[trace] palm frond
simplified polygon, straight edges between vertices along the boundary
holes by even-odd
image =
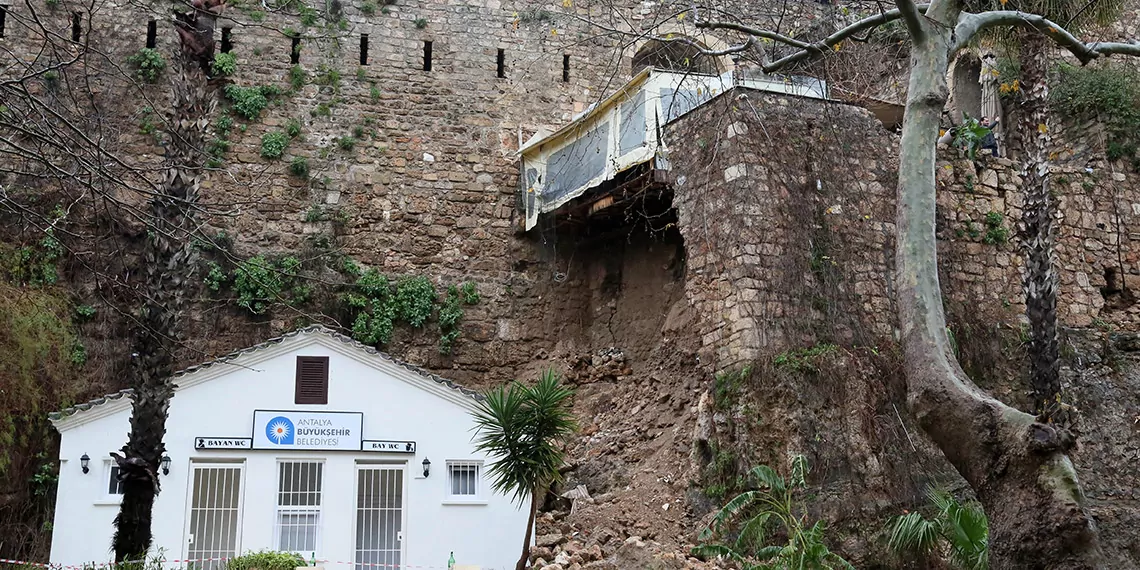
[[[927,520],[919,512],[912,512],[895,518],[891,524],[891,531],[888,546],[893,552],[923,555],[935,550],[939,539],[939,524],[935,521]]]

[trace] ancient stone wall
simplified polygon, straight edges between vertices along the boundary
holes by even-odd
[[[894,328],[892,292],[896,136],[885,132],[865,110],[847,105],[740,90],[697,110],[670,127],[669,140],[680,223],[689,253],[688,296],[705,318],[700,330],[705,348],[716,355],[718,366],[730,366],[789,348],[824,342],[851,342],[868,345],[890,341]],[[1062,326],[1135,326],[1140,309],[1130,297],[1140,276],[1138,232],[1140,228],[1140,179],[1120,165],[1089,158],[1087,152],[1074,152],[1076,159],[1062,161],[1052,176],[1060,211],[1057,244],[1061,292],[1059,314]],[[1023,310],[1017,223],[1021,215],[1020,179],[1009,159],[986,157],[974,163],[945,148],[936,171],[940,189],[937,225],[940,247],[942,280],[951,316],[976,317],[983,312],[994,322],[1018,328]]]

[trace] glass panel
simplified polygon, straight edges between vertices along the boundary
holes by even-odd
[[[544,201],[550,202],[580,189],[592,179],[604,173],[608,153],[609,123],[605,121],[574,142],[552,154],[547,164],[546,185],[542,192]]]
[[[619,135],[619,157],[644,145],[646,132],[646,121],[645,90],[640,90],[633,98],[620,105],[621,123]]]

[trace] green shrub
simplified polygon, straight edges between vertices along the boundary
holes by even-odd
[[[301,555],[294,553],[267,551],[259,551],[259,552],[247,554],[233,558],[227,563],[226,570],[293,570],[297,567],[308,565]]]
[[[811,373],[819,372],[814,363],[819,358],[834,352],[839,348],[832,344],[822,344],[806,348],[789,350],[775,356],[772,361],[779,369],[792,372]]]
[[[748,480],[752,488],[736,496],[717,512],[712,521],[697,537],[702,544],[692,549],[691,554],[703,559],[723,557],[738,563],[744,568],[763,568],[828,570],[833,569],[854,570],[854,566],[838,555],[830,551],[824,540],[826,525],[822,520],[810,525],[807,510],[802,495],[806,488],[806,476],[809,470],[806,458],[800,454],[791,459],[791,476],[786,479],[768,466],[759,466],[750,470]],[[773,537],[786,542],[781,545],[766,545]],[[758,565],[751,561],[756,559],[762,563]]]
[[[302,157],[296,157],[290,162],[289,170],[292,175],[302,179],[307,179],[309,176],[309,166],[307,160]]]
[[[290,119],[286,126],[286,134],[291,138],[295,138],[299,136],[301,132],[302,127],[300,121],[296,119]]]
[[[143,48],[134,54],[128,57],[127,62],[136,69],[136,76],[141,80],[150,83],[154,83],[160,76],[166,66],[166,61],[163,55],[155,49],[149,48]]]
[[[424,18],[416,18],[413,23],[417,29],[423,29],[427,27],[428,21]]]
[[[1005,244],[1008,240],[1009,232],[1003,225],[1004,217],[1001,213],[992,211],[986,214],[984,221],[987,229],[983,237],[983,241],[988,244],[995,245]]]
[[[347,136],[337,139],[337,144],[342,150],[349,151],[353,150],[357,141],[354,137],[350,136]]]
[[[1050,101],[1058,114],[1087,119],[1095,119],[1104,124],[1106,133],[1107,155],[1110,160],[1127,159],[1132,160],[1134,169],[1140,167],[1140,72],[1128,65],[1108,63],[1103,65],[1079,67],[1068,65],[1060,66],[1050,88]]]
[[[294,91],[299,91],[304,86],[307,75],[303,68],[298,64],[291,66],[289,73],[289,81],[291,86]]]
[[[300,261],[293,257],[286,257],[276,261],[271,261],[262,256],[257,256],[238,264],[234,272],[233,287],[238,297],[237,304],[255,314],[262,314],[277,302],[292,306],[299,305],[308,299],[311,290],[303,282],[300,272]]]
[[[214,76],[232,76],[236,71],[237,59],[233,53],[217,53],[215,56],[211,66],[211,71]]]
[[[232,102],[234,111],[240,116],[250,120],[256,119],[264,108],[268,105],[268,99],[263,91],[262,87],[243,87],[231,84],[224,87],[225,96]]]
[[[85,304],[77,305],[75,309],[76,316],[76,320],[81,322],[90,320],[95,316],[97,311],[93,306]]]
[[[366,0],[361,4],[360,9],[362,13],[368,16],[373,16],[376,12],[378,7],[375,1],[371,0]]]
[[[260,154],[263,158],[272,159],[276,159],[281,157],[289,142],[289,138],[285,133],[278,131],[266,132],[262,137]]]
[[[204,282],[209,290],[215,292],[219,291],[224,284],[228,281],[228,277],[226,273],[218,263],[210,261],[207,264],[208,270]]]

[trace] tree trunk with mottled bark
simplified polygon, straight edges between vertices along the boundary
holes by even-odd
[[[946,80],[953,26],[959,12],[954,2],[936,2],[920,20],[923,33],[912,49],[912,66],[901,142],[897,210],[898,238],[896,280],[908,389],[908,404],[921,426],[975,491],[990,520],[991,568],[1040,568],[1077,570],[1099,568],[1100,554],[1096,529],[1083,506],[1084,499],[1073,466],[1066,455],[1070,439],[1064,433],[994,399],[975,386],[952,355],[939,285],[935,228],[936,193],[935,180],[936,143],[940,117],[947,98]]]

